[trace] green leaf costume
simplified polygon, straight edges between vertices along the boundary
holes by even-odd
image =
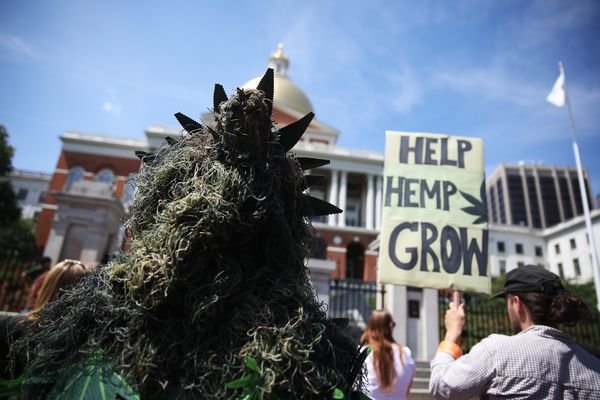
[[[16,356],[27,354],[30,360],[23,389],[26,398],[45,398],[51,394],[68,392],[70,398],[163,398],[226,399],[240,398],[273,399],[313,399],[349,395],[361,377],[361,359],[353,342],[326,315],[310,281],[306,266],[313,230],[307,217],[342,212],[337,207],[306,194],[306,188],[318,180],[304,177],[302,170],[326,164],[326,160],[296,157],[289,152],[310,124],[312,113],[294,123],[277,130],[271,119],[273,95],[273,70],[268,70],[256,90],[239,89],[228,99],[221,85],[216,85],[214,99],[215,124],[207,127],[180,113],[175,116],[186,131],[178,140],[169,140],[153,153],[138,152],[144,164],[136,182],[138,188],[126,225],[130,236],[129,249],[88,277],[42,311],[38,320],[27,324],[27,336],[13,349]]]

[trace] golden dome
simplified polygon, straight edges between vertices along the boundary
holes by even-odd
[[[279,44],[277,49],[271,56],[269,60],[269,67],[274,69],[274,104],[276,108],[278,105],[290,109],[299,113],[304,114],[314,111],[309,99],[303,91],[287,77],[287,68],[289,64],[289,60],[283,51],[283,45]],[[244,88],[256,88],[262,76],[259,76],[247,82],[240,87]]]

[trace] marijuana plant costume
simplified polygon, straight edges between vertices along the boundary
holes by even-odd
[[[279,130],[272,123],[273,71],[269,69],[255,91],[238,89],[229,100],[220,84],[215,86],[214,103],[215,127],[204,126],[181,114],[175,115],[187,132],[177,140],[170,139],[154,153],[137,152],[144,164],[137,180],[137,192],[126,225],[131,235],[130,248],[41,312],[38,320],[29,324],[27,338],[16,347],[15,354],[26,351],[30,358],[24,386],[28,398],[67,397],[94,392],[107,398],[156,398],[273,399],[350,398],[355,379],[360,383],[362,360],[353,344],[336,323],[328,319],[312,288],[304,261],[308,258],[312,227],[307,217],[342,212],[337,207],[307,195],[305,190],[320,177],[302,175],[302,170],[323,166],[329,161],[297,157],[289,153],[310,123],[313,113]]]

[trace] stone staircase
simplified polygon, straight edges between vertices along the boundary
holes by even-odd
[[[428,385],[429,385],[430,369],[429,361],[420,360],[419,361],[415,360],[416,368],[416,372],[408,399],[411,400],[430,400],[434,398],[429,394]]]

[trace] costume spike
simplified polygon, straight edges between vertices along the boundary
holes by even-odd
[[[318,175],[305,175],[306,185],[305,189],[309,188],[316,184],[322,183],[324,179],[324,176]]]
[[[174,144],[178,141],[170,137],[165,137],[165,140],[169,146],[175,145]]]
[[[267,100],[268,100],[269,108],[268,114],[271,115],[272,111],[272,107],[274,95],[274,73],[272,68],[268,68],[264,75],[257,86],[257,90],[263,91]]]
[[[342,210],[335,206],[323,200],[307,195],[304,196],[308,203],[308,208],[303,215],[308,216],[321,216],[333,214],[337,214],[342,213]]]
[[[143,151],[135,151],[135,155],[143,162],[146,164],[153,161],[155,157],[155,154]]]
[[[313,158],[305,157],[298,157],[297,160],[299,163],[302,170],[312,169],[320,167],[326,165],[330,163],[330,160]]]
[[[280,138],[280,143],[282,144],[286,151],[288,151],[298,142],[302,135],[308,127],[310,123],[314,117],[314,113],[310,112],[302,118],[284,127],[279,130]]]
[[[209,126],[206,127],[206,128],[209,132],[213,138],[213,139],[215,142],[219,141],[219,135],[214,129]]]
[[[213,98],[213,107],[214,113],[218,113],[219,111],[219,105],[223,102],[227,101],[228,99],[225,91],[222,85],[218,84],[215,84]]]
[[[187,132],[191,132],[202,129],[202,125],[201,125],[197,122],[183,114],[179,112],[175,114],[176,118],[181,125]]]

